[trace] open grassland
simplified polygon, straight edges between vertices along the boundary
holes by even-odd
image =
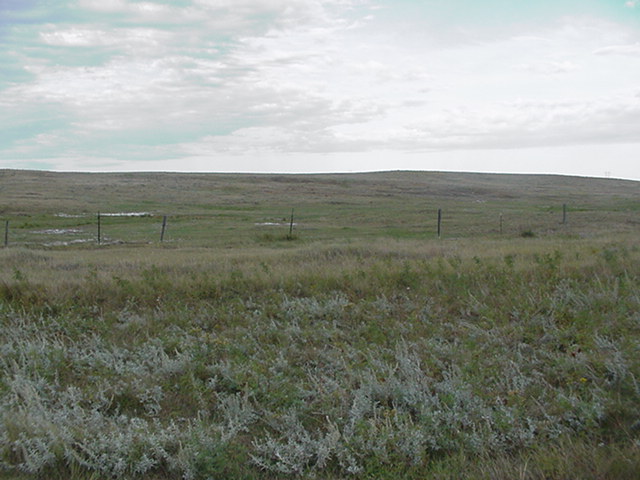
[[[169,217],[165,243],[177,246],[237,247],[270,244],[287,236],[291,211],[294,207],[295,232],[305,243],[380,239],[427,239],[436,237],[437,210],[442,208],[442,235],[448,239],[498,235],[517,236],[527,232],[538,236],[553,235],[588,237],[600,232],[619,233],[637,232],[640,227],[640,186],[635,182],[607,179],[588,179],[550,176],[466,174],[403,172],[359,174],[316,175],[106,174],[70,174],[12,171],[0,171],[0,220],[10,220],[9,244],[53,247],[71,242],[95,244],[97,240],[97,214],[139,213],[145,216],[103,216],[101,222],[102,243],[146,244],[159,242],[163,215]],[[567,221],[563,225],[563,205],[567,206]]]
[[[335,176],[95,175],[4,172],[1,180],[3,213],[14,223],[23,221],[24,244],[0,250],[0,478],[13,478],[270,479],[274,478],[387,479],[636,479],[640,466],[640,199],[638,183],[549,177],[397,173]],[[142,240],[147,232],[158,233],[158,217],[107,217],[106,224],[124,243],[45,246],[31,231],[49,228],[82,228],[83,217],[55,217],[55,213],[87,214],[97,211],[170,213],[173,239],[162,244]],[[285,223],[292,206],[302,215],[293,239],[286,239],[287,225],[265,231],[255,223]],[[444,238],[435,238],[435,209],[444,210]],[[560,225],[563,202],[570,206],[567,225]],[[501,235],[496,222],[501,212],[506,225]],[[27,193],[46,192],[41,199]]]

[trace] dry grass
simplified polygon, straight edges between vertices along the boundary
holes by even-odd
[[[103,218],[103,235],[107,242],[125,242],[129,244],[158,243],[163,215],[169,215],[168,243],[178,246],[246,246],[277,242],[286,236],[291,208],[296,210],[296,233],[301,242],[328,242],[379,238],[422,239],[435,237],[437,209],[443,209],[443,233],[446,238],[500,236],[500,214],[502,218],[502,235],[511,239],[529,231],[538,236],[593,237],[605,233],[633,233],[639,229],[638,182],[570,177],[523,175],[455,174],[416,172],[322,175],[143,174],[73,174],[15,171],[0,171],[2,194],[0,214],[11,222],[10,244],[40,246],[58,241],[84,240],[93,245],[97,236],[96,218],[97,212],[149,212],[152,216],[145,218]],[[55,228],[79,231],[71,234],[45,235],[40,232]],[[562,224],[562,204],[568,205],[568,224]],[[81,216],[77,218],[55,217],[61,213]],[[266,223],[281,223],[281,228],[261,226]]]
[[[146,480],[282,478],[365,479],[631,479],[638,470],[640,378],[640,245],[632,219],[636,184],[563,178],[394,173],[338,176],[70,175],[5,172],[24,181],[24,193],[47,180],[50,193],[49,212],[82,208],[72,193],[75,186],[91,186],[102,194],[81,201],[106,201],[119,210],[168,209],[153,192],[174,187],[174,207],[184,213],[183,236],[164,245],[143,242],[44,248],[37,243],[0,250],[0,470],[10,479],[39,478],[141,478]],[[276,214],[260,205],[267,197],[280,205],[299,200],[312,220],[294,241],[261,233],[252,223]],[[466,220],[456,235],[437,240],[415,226],[429,194]],[[479,204],[492,215],[507,208],[527,218],[538,236],[523,239],[517,232],[480,234]],[[585,200],[583,223],[566,227],[541,228],[558,211],[543,206],[568,197]],[[24,232],[38,228],[55,218],[66,227],[78,221],[33,212],[46,202],[14,193],[13,215],[24,207]],[[192,221],[216,211],[215,238]],[[222,191],[217,197],[192,205],[187,202],[214,185]],[[106,225],[113,231],[126,232],[124,220]],[[607,220],[590,225],[585,219],[596,212]],[[152,218],[138,220],[140,233],[151,225]],[[589,200],[583,188],[600,194]],[[248,236],[235,242],[239,230]]]

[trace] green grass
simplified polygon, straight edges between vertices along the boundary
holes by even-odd
[[[429,239],[436,236],[437,209],[443,209],[443,235],[449,239],[500,235],[499,214],[503,214],[503,236],[514,237],[527,230],[539,235],[593,236],[600,232],[628,234],[638,230],[640,205],[637,183],[628,181],[532,175],[453,174],[417,172],[317,175],[150,174],[64,174],[0,170],[1,189],[0,219],[10,220],[10,245],[50,247],[73,240],[95,241],[97,237],[97,213],[149,212],[149,217],[103,217],[103,237],[106,243],[158,243],[163,215],[170,217],[165,240],[177,246],[224,246],[246,245],[266,233],[277,235],[287,232],[291,208],[295,208],[296,230],[306,241],[326,242],[342,239],[354,240],[384,237]],[[41,232],[53,229],[77,230],[68,234],[46,234]],[[561,225],[563,203],[568,205],[568,224]],[[59,217],[59,213],[77,217],[71,218]],[[279,223],[279,227],[260,224]]]
[[[557,178],[399,173],[338,176],[68,175],[5,172],[5,178],[23,181],[23,191],[49,188],[48,212],[38,212],[35,204],[11,203],[12,222],[24,221],[25,242],[0,251],[0,478],[22,480],[28,478],[254,479],[263,478],[637,479],[640,454],[640,250],[634,218],[636,183]],[[55,220],[55,228],[74,228],[87,218],[54,217],[55,211],[82,212],[78,199],[71,198],[72,185],[86,192],[116,190],[121,193],[111,211],[137,211],[134,200],[166,212],[169,206],[154,196],[158,190],[176,191],[170,240],[161,245],[145,237],[159,233],[158,217],[106,217],[105,231],[124,242],[98,246],[94,243],[46,247],[27,233]],[[439,240],[419,222],[432,208],[423,205],[425,185],[430,185],[429,199],[445,210],[445,237]],[[505,234],[485,227],[485,221],[500,214],[522,222]],[[584,213],[571,209],[569,226],[557,225],[563,199],[584,200]],[[196,192],[211,189],[221,193],[215,201],[194,203],[181,182],[192,183]],[[294,202],[299,225],[288,240],[288,204]],[[485,203],[463,201],[464,195],[483,195]],[[257,228],[257,222],[283,223],[272,229]],[[529,229],[535,237],[520,236]]]

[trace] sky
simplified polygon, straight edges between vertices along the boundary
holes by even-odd
[[[0,167],[64,171],[324,172],[404,170],[542,173],[640,179],[640,0],[0,0]]]

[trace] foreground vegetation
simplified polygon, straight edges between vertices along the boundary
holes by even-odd
[[[458,242],[445,246],[356,246],[225,256],[202,252],[198,267],[167,261],[163,264],[106,262],[82,267],[61,258],[59,252],[3,251],[2,261],[14,269],[2,282],[2,426],[0,443],[4,470],[51,477],[246,478],[285,474],[331,478],[423,478],[428,472],[439,478],[496,478],[496,471],[508,479],[520,471],[528,478],[634,478],[639,467],[639,385],[640,254],[636,245],[573,241],[547,242],[520,240],[520,245],[473,245]],[[51,271],[60,277],[58,282],[48,281]],[[123,251],[112,251],[116,259],[128,255]]]
[[[235,247],[191,245],[116,245],[86,248],[10,248],[0,251],[0,468],[6,478],[121,478],[162,479],[337,478],[636,479],[640,466],[640,247],[635,234],[594,231],[590,235],[496,236],[436,240],[371,236],[366,224],[362,235],[344,239],[268,239]],[[358,209],[351,204],[349,213],[358,227]]]

